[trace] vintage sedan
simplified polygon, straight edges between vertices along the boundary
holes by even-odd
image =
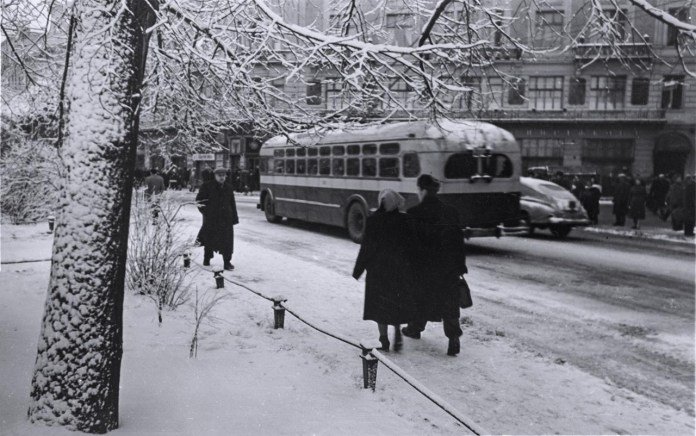
[[[522,186],[520,204],[522,219],[529,228],[529,235],[537,228],[544,229],[548,228],[555,237],[562,238],[566,237],[573,227],[590,225],[590,221],[586,212],[578,200],[573,194],[557,184],[545,180],[521,176],[520,181]]]

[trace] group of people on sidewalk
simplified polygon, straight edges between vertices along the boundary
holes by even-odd
[[[403,345],[402,334],[414,339],[419,339],[429,321],[443,322],[445,336],[449,339],[447,354],[453,356],[459,354],[462,331],[459,324],[460,306],[459,282],[461,275],[467,272],[464,239],[457,210],[441,202],[436,195],[441,183],[429,175],[421,175],[417,181],[419,204],[402,213],[405,201],[400,194],[390,189],[381,190],[378,197],[378,210],[367,219],[365,231],[352,276],[357,280],[367,270],[363,319],[377,322],[381,350],[389,350],[391,343],[388,336],[388,325],[394,327],[393,348],[397,352]],[[401,329],[402,324],[408,325]]]
[[[682,183],[682,178],[678,175],[674,176],[672,184],[662,173],[653,180],[648,193],[641,178],[635,178],[632,183],[625,174],[620,174],[618,184],[614,187],[613,204],[613,213],[615,217],[614,226],[625,226],[626,215],[633,220],[633,229],[640,229],[640,221],[646,219],[646,207],[665,221],[671,216],[672,229],[676,231],[684,230],[684,236],[693,236],[696,215],[695,196],[696,179],[688,175]]]

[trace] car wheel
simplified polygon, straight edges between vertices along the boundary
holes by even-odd
[[[275,206],[271,195],[266,195],[264,201],[264,210],[265,216],[268,222],[273,223],[278,223],[282,221],[282,217],[275,214]]]
[[[562,226],[558,225],[560,226],[552,226],[551,225],[550,230],[553,236],[560,239],[565,238],[570,232],[572,228],[569,226]]]
[[[352,241],[356,243],[361,243],[365,230],[367,217],[367,213],[363,205],[359,202],[353,202],[349,207],[346,218],[346,224],[349,236]]]

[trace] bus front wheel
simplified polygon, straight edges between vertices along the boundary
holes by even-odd
[[[348,233],[351,240],[356,243],[361,243],[365,230],[367,217],[367,213],[363,205],[359,202],[355,202],[350,205],[347,214],[346,221]]]
[[[275,206],[272,198],[270,195],[266,195],[264,201],[264,210],[265,216],[268,222],[273,223],[277,223],[281,222],[282,218],[281,216],[275,215]]]

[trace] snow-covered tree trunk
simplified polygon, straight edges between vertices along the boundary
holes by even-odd
[[[67,107],[66,137],[60,152],[65,171],[57,217],[50,281],[32,382],[31,399],[28,414],[31,421],[94,433],[104,433],[117,427],[120,370],[122,351],[122,315],[132,180],[138,124],[136,107],[139,101],[139,71],[143,63],[141,34],[135,14],[143,10],[144,0],[86,0],[75,3],[77,24],[66,95]]]

